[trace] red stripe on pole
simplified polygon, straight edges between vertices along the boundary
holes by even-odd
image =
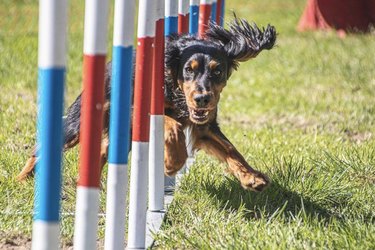
[[[180,34],[184,34],[189,32],[189,13],[188,13],[185,15],[179,14],[178,17],[178,33]]]
[[[101,167],[100,164],[101,137],[102,133],[103,119],[104,93],[104,83],[105,65],[106,55],[96,55],[94,56],[84,55],[84,63],[83,90],[81,104],[80,137],[80,142],[81,146],[80,153],[80,163],[78,185],[80,186],[93,187],[99,187]]]
[[[211,5],[207,4],[201,4],[199,10],[199,24],[198,33],[200,37],[203,37],[205,32],[208,28],[208,24],[210,19],[211,11]]]
[[[159,19],[161,20],[156,21],[156,33],[155,42],[153,70],[153,76],[151,104],[151,114],[160,115],[164,115],[164,19]]]
[[[216,24],[220,25],[222,16],[222,0],[217,0],[216,15]]]
[[[152,72],[153,66],[153,50],[152,48],[154,40],[154,37],[146,37],[142,38],[138,38],[138,43],[136,59],[136,67],[135,80],[134,95],[133,124],[132,128],[133,128],[132,140],[140,142],[148,142],[149,140],[150,109],[151,99]]]

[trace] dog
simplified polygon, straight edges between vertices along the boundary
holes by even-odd
[[[184,128],[191,127],[191,141],[193,150],[202,150],[228,165],[228,169],[239,181],[243,188],[259,192],[265,189],[270,182],[269,178],[264,174],[252,168],[222,132],[217,121],[218,104],[220,99],[220,95],[233,72],[238,69],[240,63],[256,57],[263,50],[270,50],[274,46],[276,39],[276,28],[270,25],[265,28],[259,29],[255,23],[251,26],[245,19],[240,19],[235,16],[228,30],[211,22],[206,32],[202,38],[191,35],[172,35],[166,40],[165,59],[165,123],[164,127],[165,133],[165,175],[174,176],[183,166],[188,156],[185,141]],[[64,120],[64,143],[63,150],[65,151],[79,144],[81,94],[68,109],[66,118]],[[109,111],[111,68],[111,63],[108,63],[105,80],[105,87],[104,124],[101,155],[101,166],[103,167],[107,160],[108,142]],[[33,153],[18,176],[18,180],[24,180],[33,170],[37,160],[37,148],[34,147]]]

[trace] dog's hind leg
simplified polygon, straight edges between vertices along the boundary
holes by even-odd
[[[63,119],[63,132],[64,136],[63,143],[63,151],[66,151],[74,147],[79,143],[80,133],[80,123],[81,101],[81,95],[79,95],[73,103],[67,110],[67,115]],[[35,146],[32,155],[29,159],[20,173],[17,177],[17,180],[23,180],[33,172],[37,161],[37,146]],[[104,131],[108,130],[109,112],[109,102],[108,102],[110,95],[110,83],[111,63],[108,63],[107,65],[105,85],[106,91],[106,98],[107,102],[104,110],[105,116]],[[106,152],[101,155],[101,166],[103,167],[106,162],[107,158],[108,138],[104,141],[107,146],[102,146],[102,152]]]
[[[101,172],[102,171],[103,171],[104,166],[106,163],[108,159],[108,152],[109,142],[108,135],[103,135],[102,141],[101,144],[100,161]]]
[[[74,103],[68,108],[67,115],[63,119],[63,128],[64,138],[63,151],[69,150],[75,146],[79,143],[80,119],[80,110],[81,96],[78,96]],[[38,151],[38,146],[34,146],[32,153],[30,157],[21,171],[16,178],[19,182],[25,179],[34,172],[35,166],[37,162],[38,158],[37,159]]]
[[[24,180],[30,175],[34,172],[35,166],[37,162],[37,146],[34,146],[32,153],[30,157],[27,161],[20,173],[18,174],[16,178],[18,181],[22,181]],[[76,146],[79,142],[79,133],[74,136],[71,136],[69,140],[65,140],[65,145],[64,143],[63,150],[65,151]]]
[[[165,128],[164,126],[165,134],[165,147],[164,152],[165,160],[164,158],[165,168],[165,174],[169,176],[175,175],[183,166],[188,156],[186,148],[185,137],[183,130],[182,125],[172,118],[168,116],[164,116],[165,118]]]
[[[21,171],[17,176],[16,179],[19,181],[25,180],[29,175],[33,173],[37,159],[36,154],[36,150],[37,152],[36,145],[33,149],[32,154]]]

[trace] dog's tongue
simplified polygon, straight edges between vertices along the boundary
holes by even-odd
[[[205,111],[203,110],[196,110],[195,113],[197,116],[204,116]]]

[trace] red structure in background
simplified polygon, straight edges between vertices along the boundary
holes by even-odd
[[[340,31],[344,31],[354,32],[358,31],[365,32],[369,31],[369,27],[375,26],[375,0],[308,0],[304,11],[298,25],[298,30],[300,31],[322,29],[335,29]]]

